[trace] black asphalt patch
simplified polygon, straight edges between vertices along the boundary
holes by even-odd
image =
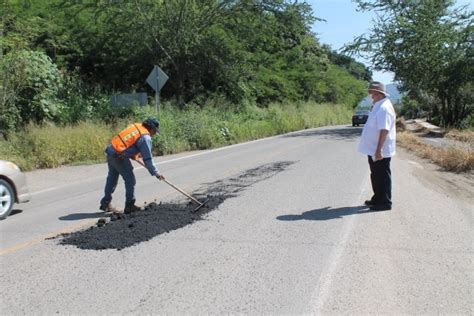
[[[115,249],[120,250],[153,238],[161,234],[181,228],[202,219],[204,215],[214,210],[227,199],[235,197],[254,184],[267,179],[283,171],[295,162],[284,161],[263,165],[246,171],[236,176],[226,179],[203,185],[203,188],[191,194],[201,202],[207,200],[205,206],[193,213],[197,206],[194,202],[184,203],[158,203],[153,202],[147,205],[144,210],[130,214],[111,214],[110,219],[98,221],[98,225],[81,231],[60,235],[60,245],[74,245],[81,249],[101,250],[108,249]]]

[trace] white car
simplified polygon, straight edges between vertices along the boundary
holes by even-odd
[[[30,196],[26,182],[26,177],[19,167],[12,162],[0,160],[0,219],[4,219],[11,213],[14,203],[21,203],[30,201]]]

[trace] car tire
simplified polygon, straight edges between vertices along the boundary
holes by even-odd
[[[0,219],[3,219],[7,217],[11,213],[15,199],[14,191],[11,185],[6,181],[2,179],[0,179]]]
[[[352,123],[352,127],[355,127],[355,125],[356,124]]]

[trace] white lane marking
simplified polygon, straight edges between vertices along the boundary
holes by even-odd
[[[301,132],[302,131],[296,131],[290,133],[279,135],[269,137],[255,140],[247,142],[235,144],[214,149],[208,150],[194,154],[182,157],[175,158],[159,162],[159,166],[164,164],[181,160],[191,158],[198,156],[212,153],[241,146],[255,143],[276,138]],[[60,188],[64,188],[65,186],[59,187],[52,187],[30,193],[32,195],[37,195],[46,192],[55,190]],[[94,177],[87,178],[86,182],[87,181],[95,180],[104,178],[104,176],[98,176]],[[135,168],[138,170],[145,167],[140,166]],[[305,131],[309,131],[314,130],[312,129],[302,130]],[[158,164],[156,160],[153,161]],[[315,130],[319,128],[314,128]]]
[[[245,143],[241,143],[228,146],[219,148],[198,153],[182,157],[175,158],[159,162],[159,165],[164,165],[164,164],[173,162],[185,159],[191,158],[202,155],[212,153],[231,148],[262,141],[277,137],[279,136],[274,136],[268,138],[256,140]],[[66,186],[62,186],[60,187],[52,187],[38,191],[30,193],[31,195],[35,195],[50,191],[55,190],[59,188],[63,188]],[[91,177],[87,178],[84,182],[94,180],[101,179],[105,177],[103,176],[99,176],[95,177]],[[140,166],[136,167],[133,167],[138,170],[143,169],[146,167]],[[155,164],[158,164],[156,160],[154,159]],[[74,182],[77,183],[79,182]]]
[[[30,193],[30,195],[33,195],[31,196],[35,195],[50,191],[52,191],[56,189],[58,189],[58,187],[52,187],[45,189]]]
[[[326,268],[324,268],[321,274],[316,291],[313,295],[311,302],[314,302],[314,315],[322,315],[324,305],[331,291],[334,276],[340,264],[350,235],[353,229],[355,221],[357,216],[349,216],[348,220],[343,228],[343,234],[338,243],[334,247],[334,249],[328,258]],[[366,177],[359,195],[357,203],[360,203],[368,188],[368,177]]]

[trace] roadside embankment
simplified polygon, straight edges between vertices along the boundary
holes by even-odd
[[[455,130],[449,131],[422,120],[409,120],[405,121],[401,119],[398,125],[400,131],[397,136],[397,142],[400,146],[412,151],[419,156],[428,160],[440,166],[443,170],[457,172],[471,172],[474,168],[474,133],[470,131],[461,131]]]

